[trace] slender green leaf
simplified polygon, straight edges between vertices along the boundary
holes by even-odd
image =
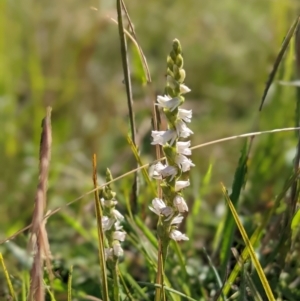
[[[233,240],[234,234],[236,227],[232,216],[228,210],[227,213],[223,228],[221,248],[220,256],[221,264],[221,276],[224,277],[226,273],[226,270],[230,254],[230,250]],[[230,198],[235,206],[237,207],[240,194],[246,180],[247,168],[247,162],[248,158],[247,151],[248,147],[246,142],[243,147],[237,168],[235,173],[234,180],[232,188],[232,192]]]
[[[270,74],[265,87],[259,109],[261,112],[266,97],[270,87],[274,79],[280,63],[286,51],[292,37],[294,33],[297,29],[299,24],[299,17],[297,17],[297,18],[292,25],[289,30],[283,42],[280,50],[274,63],[273,68]]]
[[[17,300],[17,297],[12,284],[9,274],[6,267],[2,253],[0,253],[0,263],[2,267],[5,277],[8,287],[10,294],[13,299],[13,300]]]
[[[73,266],[70,267],[70,268],[68,280],[68,301],[72,301],[72,282],[73,270]]]
[[[227,193],[226,189],[222,184],[222,191],[224,195],[226,201],[234,218],[236,224],[238,228],[247,247],[248,247],[251,259],[255,267],[263,287],[267,297],[269,301],[275,301],[275,299],[269,284],[267,280],[263,270],[257,258],[253,247],[241,222],[236,211],[234,206],[230,199],[230,198]]]

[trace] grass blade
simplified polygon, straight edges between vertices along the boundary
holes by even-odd
[[[255,246],[256,244],[260,239],[263,234],[264,229],[265,229],[278,206],[279,206],[280,202],[286,194],[289,189],[294,181],[298,176],[300,172],[300,170],[298,170],[298,172],[290,177],[285,184],[284,187],[281,192],[280,192],[276,198],[274,205],[270,210],[266,218],[264,218],[262,223],[261,224],[255,231],[252,235],[250,240],[251,244],[251,245]],[[231,285],[235,280],[239,273],[241,269],[241,264],[245,264],[244,263],[249,257],[249,251],[247,247],[247,245],[242,252],[241,257],[240,255],[239,262],[235,266],[224,285],[223,290],[224,295],[227,296],[229,292]]]
[[[16,295],[13,288],[8,272],[5,264],[4,261],[2,254],[1,252],[0,254],[0,262],[2,266],[5,277],[9,290],[10,294],[13,299],[13,300],[17,300]]]
[[[230,198],[227,193],[226,189],[222,184],[222,191],[224,195],[226,201],[233,216],[235,222],[239,230],[245,244],[249,250],[250,256],[253,263],[255,267],[263,287],[267,297],[269,301],[275,301],[275,299],[272,292],[268,282],[261,266],[257,258],[253,247],[243,226],[240,220],[232,202],[231,202]]]
[[[289,30],[283,42],[280,50],[277,56],[272,70],[266,83],[261,102],[259,109],[259,111],[261,111],[266,97],[270,87],[274,79],[280,63],[286,51],[292,37],[294,33],[297,29],[299,24],[300,17],[297,17],[297,18],[292,25]]]
[[[232,251],[240,268],[242,273],[242,283],[243,281],[242,288],[243,292],[241,294],[239,300],[243,301],[245,300],[249,300],[247,299],[247,295],[246,284],[247,284],[250,291],[253,296],[254,301],[263,301],[251,277],[244,264],[246,262],[242,260],[242,259],[238,254],[237,250],[234,248],[233,247]]]
[[[131,20],[126,7],[124,1],[122,0],[122,7],[124,11],[128,21],[130,29],[134,38],[135,39],[132,39],[138,50],[139,55],[141,60],[145,75],[148,83],[152,82],[151,81],[151,77],[149,69],[146,58],[137,40],[137,38],[134,27]]]
[[[95,207],[97,223],[98,235],[98,253],[99,257],[101,274],[102,288],[102,297],[104,301],[109,301],[108,292],[107,276],[106,271],[106,265],[104,253],[104,238],[102,224],[102,209],[100,204],[99,195],[97,190],[94,191],[95,201]],[[96,188],[98,187],[97,182],[97,169],[96,156],[94,153],[93,158],[93,179],[94,187]]]
[[[211,258],[204,247],[203,246],[202,250],[206,257],[208,261],[209,265],[212,270],[213,273],[215,277],[215,279],[219,287],[220,295],[220,296],[219,300],[222,301],[226,300],[226,299],[222,291],[222,287],[223,287],[222,281],[218,272],[214,264],[213,263]]]
[[[173,293],[184,298],[183,300],[198,301],[199,301],[180,292],[167,286],[164,286],[164,289],[169,292]],[[156,284],[143,282],[139,282],[139,283],[145,285],[143,286],[153,287],[157,287],[161,285]]]
[[[130,274],[131,273],[123,273],[125,274],[121,276],[123,277],[120,277],[124,287],[126,279],[129,284],[130,284],[132,292],[133,290],[134,292],[134,294],[138,296],[139,300],[151,301],[147,295],[144,290],[140,285]],[[130,300],[136,300],[128,291],[127,294],[127,298]]]
[[[291,193],[290,202],[289,206],[290,210],[287,215],[288,215],[287,221],[288,225],[292,225],[292,220],[296,210],[296,207],[299,196],[299,179],[296,179],[293,184],[292,186]],[[300,32],[299,25],[296,30],[295,47],[296,65],[296,69],[297,79],[299,79],[300,75]],[[300,123],[300,87],[296,87],[296,97],[295,120],[295,124],[297,127]],[[298,139],[296,153],[294,160],[294,168],[295,174],[299,168],[300,158],[300,133],[299,130],[296,134]]]
[[[133,105],[132,89],[131,82],[127,50],[127,44],[125,35],[124,30],[122,16],[122,0],[117,0],[117,5],[118,23],[120,43],[121,50],[122,66],[123,64],[124,81],[126,89],[127,101],[128,110],[130,123],[131,134],[131,138],[135,146],[136,144],[136,129],[134,112]],[[131,198],[132,204],[134,211],[137,211],[138,201],[138,184],[137,173],[135,173],[134,180],[132,187],[132,193]]]
[[[249,257],[249,249],[246,247],[245,247],[239,259],[239,262],[235,265],[223,287],[222,291],[224,296],[227,296],[230,290],[232,283],[233,283],[240,272],[243,265]],[[250,243],[253,245],[255,245],[257,241],[258,241],[262,234],[262,227],[258,227],[260,228],[257,228],[253,235],[251,236]],[[221,299],[217,299],[220,301],[221,301]]]
[[[72,280],[73,270],[73,266],[70,267],[70,268],[68,280],[68,301],[72,301]]]
[[[223,226],[223,238],[221,246],[220,258],[221,262],[221,277],[225,277],[229,257],[230,255],[230,251],[233,240],[235,229],[235,225],[234,220],[232,216],[228,210],[225,222]],[[247,162],[248,158],[247,151],[247,143],[245,143],[243,148],[241,154],[239,161],[238,166],[235,173],[234,180],[232,188],[232,192],[230,198],[235,206],[237,206],[241,190],[245,183],[246,176],[247,170]]]

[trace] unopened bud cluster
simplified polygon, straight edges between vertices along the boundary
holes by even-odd
[[[182,195],[182,190],[190,184],[189,180],[181,180],[182,173],[189,171],[194,164],[187,156],[191,156],[191,150],[190,148],[191,142],[185,140],[193,133],[186,124],[191,122],[192,114],[192,110],[187,110],[180,108],[186,99],[182,95],[191,91],[184,83],[186,74],[183,68],[183,60],[181,46],[179,41],[176,38],[173,42],[173,47],[167,59],[167,80],[164,96],[158,96],[156,105],[162,108],[167,120],[168,126],[167,130],[163,131],[152,131],[153,145],[161,144],[166,160],[166,164],[158,163],[151,167],[150,175],[154,178],[162,181],[160,186],[162,190],[163,199],[155,198],[152,202],[150,209],[160,217],[158,229],[158,234],[164,238],[168,237],[177,241],[182,240],[188,240],[188,237],[177,229],[183,218],[182,213],[188,211],[188,207]]]

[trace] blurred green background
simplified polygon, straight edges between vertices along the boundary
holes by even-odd
[[[135,167],[134,158],[126,141],[129,125],[117,26],[109,18],[116,18],[115,1],[71,0],[59,1],[15,0],[1,0],[0,5],[0,154],[1,161],[0,186],[1,203],[0,237],[4,238],[31,222],[37,180],[39,141],[42,120],[47,105],[52,107],[53,142],[49,184],[48,207],[55,208],[71,201],[92,188],[91,155],[95,152],[98,157],[99,172],[103,177],[105,168],[111,168],[113,175],[117,176]],[[165,83],[166,58],[174,38],[178,38],[182,44],[187,75],[186,83],[193,91],[186,96],[185,109],[193,108],[193,118],[191,127],[195,134],[192,139],[193,145],[228,136],[252,131],[294,126],[295,88],[273,85],[262,113],[258,111],[263,90],[284,36],[299,12],[300,4],[298,0],[251,0],[247,1],[231,0],[192,0],[178,1],[158,0],[144,1],[133,0],[125,2],[136,31],[137,37],[147,59],[153,84],[146,86],[141,79],[141,67],[134,46],[129,41],[129,55],[133,84],[134,106],[137,123],[139,145],[144,162],[151,162],[154,158],[154,149],[150,145],[151,115],[152,103],[158,93],[162,95]],[[295,133],[290,132],[256,138],[254,148],[260,144],[260,152],[254,150],[248,177],[256,182],[255,190],[249,189],[245,195],[242,212],[256,212],[268,206],[292,165],[293,151],[296,145]],[[212,163],[211,178],[206,190],[201,192],[202,205],[210,224],[215,224],[219,204],[222,200],[219,182],[223,182],[230,188],[243,141],[238,140],[197,150],[192,154],[196,166],[192,172],[192,186],[189,193],[190,203],[201,188],[201,180]],[[61,226],[68,224],[68,215],[76,218],[79,224],[88,227],[92,225],[93,207],[89,205],[91,196],[66,209],[48,222],[49,238],[54,241],[52,253],[58,255],[72,252],[69,245],[61,244],[66,238],[70,239],[70,228]],[[291,47],[285,61],[280,65],[278,78],[289,81],[294,78],[294,55]],[[74,235],[71,240],[73,244],[85,243],[82,235]],[[119,189],[124,192],[124,199],[128,198],[130,190],[120,184]],[[208,240],[211,235],[203,230],[203,237]]]

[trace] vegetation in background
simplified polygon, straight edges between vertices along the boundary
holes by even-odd
[[[53,139],[46,208],[51,211],[46,225],[51,251],[51,271],[45,272],[44,282],[47,300],[105,300],[101,286],[104,266],[99,263],[99,211],[96,219],[92,190],[97,184],[96,165],[91,156],[97,153],[98,185],[104,184],[107,167],[115,179],[111,184],[118,197],[117,209],[124,215],[123,230],[127,234],[122,246],[123,254],[106,278],[109,289],[118,283],[119,292],[109,292],[110,300],[152,300],[159,289],[154,282],[165,284],[160,300],[300,300],[299,281],[299,222],[298,199],[299,133],[295,131],[274,133],[245,140],[238,139],[193,150],[192,160],[195,166],[189,173],[191,184],[184,192],[189,211],[180,229],[190,239],[181,243],[171,241],[160,282],[157,278],[157,253],[160,245],[156,233],[156,223],[148,207],[156,196],[154,185],[149,179],[145,168],[137,173],[137,182],[133,173],[118,179],[122,175],[146,163],[151,163],[159,157],[151,143],[151,131],[158,123],[163,131],[168,124],[162,113],[153,119],[153,105],[158,95],[164,95],[166,55],[174,38],[178,38],[183,46],[184,68],[189,74],[185,82],[192,90],[184,104],[193,110],[192,146],[227,136],[299,125],[299,60],[298,1],[289,0],[283,1],[256,0],[243,2],[235,0],[211,1],[198,0],[176,1],[129,1],[122,19],[127,43],[125,48],[131,83],[125,79],[122,64],[115,3],[110,1],[86,2],[71,0],[47,3],[31,0],[21,2],[4,0],[0,4],[0,154],[2,165],[0,176],[1,208],[0,239],[4,240],[31,223],[38,175],[40,131],[46,108],[51,105]],[[26,300],[31,284],[29,273],[32,263],[27,248],[29,233],[25,231],[1,245],[0,299]],[[129,121],[126,94],[131,84],[136,137]],[[269,82],[267,94],[261,112],[259,108],[267,79],[277,60],[278,68]],[[124,237],[119,236],[111,241],[110,248]],[[285,50],[279,58],[280,47]]]

